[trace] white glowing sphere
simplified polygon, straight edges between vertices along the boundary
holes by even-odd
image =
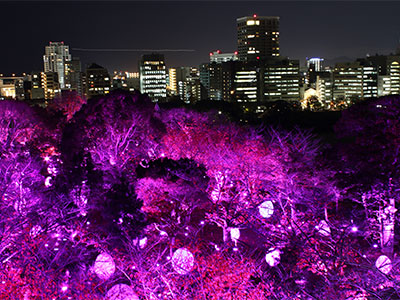
[[[109,289],[106,295],[106,300],[139,300],[139,298],[135,292],[133,291],[131,287],[125,284],[116,284],[118,285],[114,285],[110,290]]]
[[[193,269],[194,265],[194,257],[193,255],[188,249],[184,248],[178,248],[174,253],[172,259],[172,265],[175,271],[179,274],[184,275],[188,273]]]
[[[329,226],[325,220],[321,220],[317,226],[315,227],[321,235],[328,236],[331,234],[331,230]]]
[[[274,206],[272,201],[268,200],[266,201],[264,201],[259,207],[259,211],[260,215],[264,218],[269,218],[273,215],[274,211]]]
[[[238,240],[240,237],[240,229],[238,228],[231,228],[230,233],[230,235],[233,242],[234,240],[234,242]]]
[[[147,240],[147,237],[145,237],[139,240],[139,247],[142,249],[146,246],[148,238]]]
[[[107,253],[102,253],[97,256],[97,257],[95,261],[93,269],[95,273],[99,278],[103,280],[107,280],[114,274],[116,266],[115,265],[113,258]]]
[[[391,271],[392,267],[392,263],[390,259],[385,255],[380,255],[376,261],[375,265],[377,269],[379,269],[382,273],[387,274]]]
[[[266,254],[265,259],[269,266],[274,267],[278,265],[280,261],[280,250],[276,249],[276,250],[271,251]]]

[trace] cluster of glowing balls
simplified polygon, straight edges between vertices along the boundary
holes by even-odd
[[[172,264],[173,268],[178,274],[185,275],[187,274],[193,269],[194,265],[194,257],[192,253],[187,249],[185,248],[178,248],[174,253],[172,259]]]
[[[105,298],[107,300],[139,300],[139,298],[135,292],[133,291],[131,287],[125,284],[119,284],[115,285],[109,290],[108,291]]]
[[[93,268],[93,270],[98,277],[103,280],[107,280],[114,274],[116,267],[113,258],[107,253],[102,253],[97,256]]]
[[[387,274],[392,270],[392,263],[390,259],[385,255],[380,255],[376,261],[375,265],[377,269],[381,271],[382,273]]]
[[[259,208],[259,212],[262,217],[265,218],[269,218],[273,215],[274,211],[274,206],[272,201],[268,200],[260,204],[258,208]]]
[[[266,254],[265,259],[266,261],[269,266],[273,267],[277,266],[280,262],[280,255],[281,253],[279,249],[275,249],[273,248]]]
[[[331,230],[329,226],[325,220],[321,220],[317,226],[315,226],[315,227],[321,235],[326,236],[330,236],[331,232]]]

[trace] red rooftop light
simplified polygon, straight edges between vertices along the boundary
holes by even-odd
[[[219,50],[217,50],[217,53],[220,54],[222,52]]]
[[[212,56],[213,54],[214,53],[210,52],[209,55]]]
[[[257,16],[258,15],[254,14],[253,17],[256,18]]]
[[[261,58],[257,56],[257,58],[256,56],[257,60]]]
[[[238,51],[235,51],[234,54],[237,55],[238,53]]]

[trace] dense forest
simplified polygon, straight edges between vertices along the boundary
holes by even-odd
[[[10,100],[0,101],[0,299],[104,299],[108,300],[169,299],[353,299],[400,299],[399,243],[398,212],[400,189],[400,96],[391,96],[362,102],[334,115],[329,126],[319,120],[322,125],[314,130],[297,126],[293,120],[294,113],[267,115],[258,125],[241,123],[218,110],[180,108],[157,105],[141,94],[116,91],[107,96],[86,101],[73,94],[65,99],[57,99],[45,109]],[[321,113],[303,114],[303,123],[309,124],[308,119]],[[286,117],[290,126],[281,126]]]

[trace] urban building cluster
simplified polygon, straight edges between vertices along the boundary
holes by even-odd
[[[49,99],[62,95],[67,91],[74,91],[83,97],[89,98],[106,94],[115,89],[138,90],[147,94],[154,102],[165,102],[178,99],[188,103],[193,103],[204,99],[240,103],[247,109],[262,113],[269,103],[282,100],[292,105],[314,110],[343,108],[361,99],[400,93],[400,50],[396,54],[368,56],[352,62],[337,63],[333,66],[324,66],[324,58],[307,58],[306,66],[300,66],[299,60],[280,56],[279,16],[252,16],[237,18],[237,51],[223,54],[220,50],[209,53],[209,62],[193,67],[167,67],[164,55],[160,53],[151,53],[143,55],[139,63],[139,72],[115,72],[111,74],[103,67],[94,63],[83,69],[79,58],[72,57],[68,46],[61,42],[51,42],[45,49],[43,70],[17,76],[6,77],[0,74],[0,97],[42,101],[45,105]]]

